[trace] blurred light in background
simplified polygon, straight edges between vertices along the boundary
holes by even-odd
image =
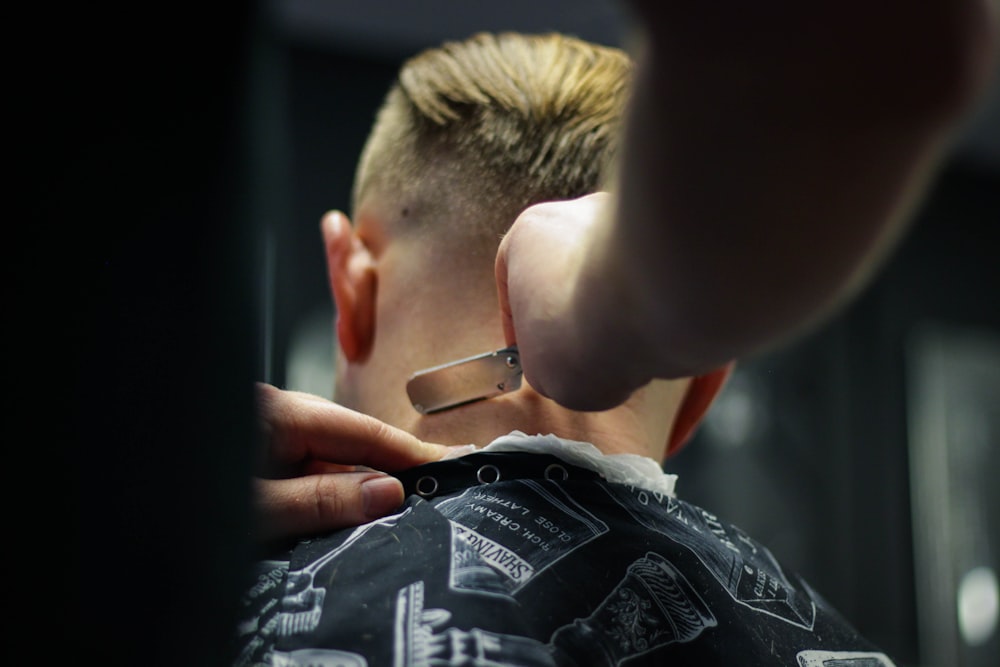
[[[737,368],[707,415],[703,427],[710,443],[727,448],[736,448],[766,438],[770,428],[770,411],[767,388],[747,371]]]
[[[334,367],[335,360],[334,349],[336,342],[333,330],[335,316],[332,306],[319,306],[305,316],[293,332],[287,352],[286,388],[291,390],[305,392],[329,399],[333,399]]]
[[[958,589],[958,621],[962,637],[968,646],[979,646],[988,642],[996,633],[1000,608],[1000,592],[995,571],[989,567],[981,566],[968,571],[961,579]]]
[[[909,386],[909,429],[915,574],[922,656],[929,665],[994,666],[1000,639],[996,633],[998,609],[997,557],[1000,552],[1000,498],[996,477],[1000,462],[1000,334],[952,326],[928,325],[915,332],[908,348]]]

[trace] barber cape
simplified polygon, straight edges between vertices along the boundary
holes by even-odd
[[[782,567],[762,544],[706,511],[675,497],[676,476],[666,475],[654,460],[634,455],[604,455],[591,444],[514,432],[469,455],[415,467],[399,475],[408,496],[397,513],[367,524],[299,542],[285,557],[259,562],[255,580],[243,597],[235,666],[330,667],[364,666],[427,667],[434,665],[506,666],[781,665],[800,667],[891,667],[894,663],[867,642],[804,581]]]

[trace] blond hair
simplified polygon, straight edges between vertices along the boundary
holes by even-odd
[[[450,232],[466,229],[474,236],[490,230],[495,241],[526,206],[541,201],[573,198],[599,190],[614,156],[633,63],[623,51],[558,34],[536,35],[479,33],[462,42],[449,42],[419,54],[404,63],[384,102],[359,163],[353,198],[356,205],[372,191],[408,202],[398,213],[402,231],[451,218]]]

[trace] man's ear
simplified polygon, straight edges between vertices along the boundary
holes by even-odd
[[[691,438],[713,402],[732,373],[735,363],[732,362],[704,375],[692,377],[689,381],[687,390],[677,413],[667,446],[666,458],[676,454]]]
[[[348,362],[363,361],[370,352],[375,332],[376,272],[373,256],[354,232],[347,217],[338,211],[333,211],[322,217],[321,226],[330,286],[336,307],[338,340]]]

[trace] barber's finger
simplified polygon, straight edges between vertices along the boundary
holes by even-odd
[[[298,466],[298,476],[351,472],[356,472],[360,470],[370,471],[373,469],[363,466],[360,467],[355,465],[337,463],[316,459],[311,459],[304,462]]]
[[[379,470],[394,471],[441,459],[451,450],[443,445],[424,442],[407,432],[384,423],[379,420],[315,396],[280,390],[270,385],[258,383],[258,406],[267,431],[271,457],[274,461],[285,463],[298,463],[312,458],[338,463],[368,466]]]
[[[399,508],[404,499],[403,487],[397,479],[383,474],[368,472],[316,475],[278,480],[256,479],[257,527],[257,540],[266,541],[316,534],[328,530],[359,525],[382,517]]]

